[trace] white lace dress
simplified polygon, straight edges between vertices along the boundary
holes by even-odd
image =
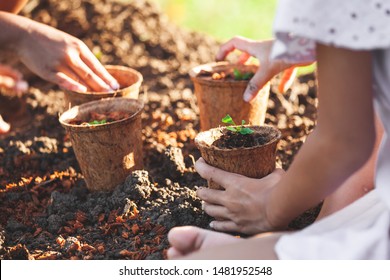
[[[272,52],[272,59],[279,59],[291,62],[307,62],[315,60],[315,42],[357,50],[371,50],[373,54],[373,68],[375,99],[375,106],[384,126],[385,133],[380,149],[376,173],[375,189],[360,199],[340,211],[309,226],[301,231],[289,234],[281,238],[276,245],[276,251],[279,259],[390,259],[390,141],[389,137],[390,133],[390,0],[385,0],[280,0],[274,26],[274,32],[276,40]]]

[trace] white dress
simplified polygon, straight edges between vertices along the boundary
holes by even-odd
[[[317,222],[300,231],[283,236],[276,245],[276,253],[280,259],[390,259],[390,104],[390,0],[299,0],[280,0],[274,26],[274,32],[276,40],[272,51],[271,58],[293,62],[307,62],[315,60],[315,42],[356,50],[373,50],[373,68],[375,100],[376,110],[380,117],[384,126],[385,134],[381,144],[377,166],[375,184],[375,189],[360,199],[336,213]]]

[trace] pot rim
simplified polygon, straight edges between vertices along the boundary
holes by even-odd
[[[258,145],[250,147],[227,148],[220,148],[215,146],[211,144],[207,144],[202,138],[207,136],[207,133],[211,135],[208,137],[212,137],[214,132],[216,132],[220,135],[222,130],[227,130],[226,127],[221,126],[221,127],[214,128],[204,131],[200,132],[195,138],[194,141],[196,145],[199,149],[212,150],[224,152],[229,152],[246,150],[246,151],[250,150],[257,149],[260,147],[263,147],[268,146],[273,144],[281,139],[281,131],[277,128],[273,126],[269,125],[244,125],[244,127],[248,127],[252,129],[260,129],[265,127],[270,129],[276,132],[276,135],[268,142],[262,145]],[[236,125],[238,126],[234,126],[232,127],[237,127],[241,125]]]
[[[245,64],[231,63],[227,61],[221,61],[219,62],[212,62],[204,64],[198,65],[190,69],[189,74],[190,78],[194,81],[211,84],[226,83],[231,84],[229,83],[238,84],[246,84],[250,81],[248,80],[223,80],[225,79],[217,80],[212,80],[204,79],[203,77],[199,77],[197,76],[200,72],[201,70],[212,71],[213,71],[215,67],[219,67],[234,68],[236,67],[252,69],[254,70],[258,68],[258,66],[253,64]]]
[[[116,126],[120,126],[126,123],[134,120],[140,118],[144,107],[144,102],[139,100],[129,98],[121,97],[112,97],[108,98],[104,98],[99,100],[92,101],[75,106],[62,113],[59,117],[59,122],[65,129],[73,131],[82,132],[88,132],[102,130],[110,129]],[[121,103],[125,102],[130,103],[136,103],[138,108],[132,115],[126,118],[104,124],[99,124],[88,126],[72,124],[66,122],[74,118],[78,115],[78,112],[105,102],[107,103],[107,105],[114,103]]]

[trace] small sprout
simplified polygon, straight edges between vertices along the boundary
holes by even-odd
[[[87,123],[90,125],[106,124],[107,122],[107,120],[105,119],[101,120],[94,120]]]
[[[241,126],[237,126],[229,114],[227,114],[222,120],[222,122],[228,124],[232,126],[227,126],[226,129],[236,133],[240,133],[242,135],[252,134],[254,131],[251,129],[247,127],[244,127],[245,123],[244,119],[243,121],[242,119]]]
[[[94,53],[95,57],[100,61],[102,60],[103,53],[99,50],[95,52]]]
[[[254,75],[254,73],[252,72],[242,72],[239,70],[235,68],[234,70],[233,68],[233,75],[235,80],[247,80],[251,79]]]

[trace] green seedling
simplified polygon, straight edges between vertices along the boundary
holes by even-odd
[[[254,131],[251,129],[247,127],[245,127],[244,128],[245,122],[243,119],[240,126],[239,126],[233,121],[232,117],[228,114],[222,119],[222,122],[226,124],[230,124],[232,126],[228,126],[225,128],[233,132],[238,133],[242,135],[252,134]]]
[[[88,123],[89,125],[93,125],[106,124],[107,122],[108,121],[104,119],[102,120],[94,120]]]
[[[254,73],[252,72],[242,72],[235,68],[234,70],[233,68],[233,75],[235,80],[247,80],[251,79],[254,75]]]
[[[100,50],[96,51],[95,50],[94,54],[96,58],[100,61],[101,61],[103,54]]]

